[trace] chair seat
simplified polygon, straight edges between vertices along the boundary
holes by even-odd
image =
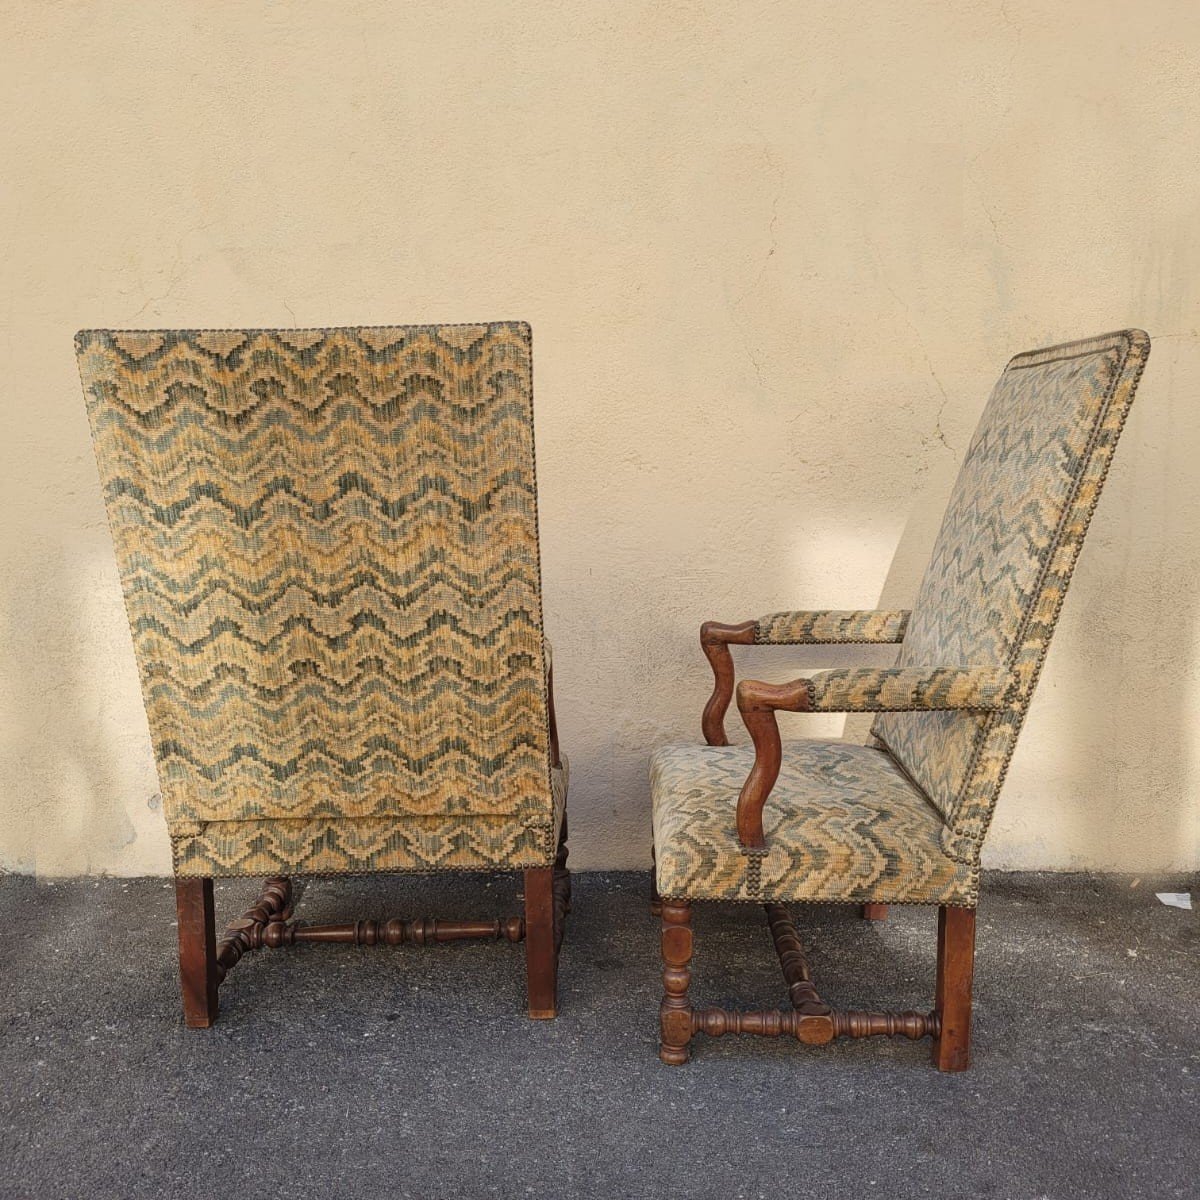
[[[752,747],[677,745],[658,749],[650,763],[658,892],[666,898],[792,902],[919,903],[974,906],[977,896],[978,866],[949,858],[941,847],[942,817],[882,750],[834,741],[807,740],[785,743],[782,768],[762,814],[768,851],[748,852],[738,842],[735,820],[738,795],[755,759]]]
[[[554,863],[569,785],[569,766],[564,755],[561,766],[551,768],[554,805],[541,820],[513,816],[455,815],[409,818],[401,822],[392,817],[281,819],[197,822],[173,827],[172,846],[176,875],[181,878],[287,874],[314,875],[404,872],[507,870],[543,867]]]

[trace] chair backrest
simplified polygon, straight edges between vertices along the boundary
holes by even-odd
[[[901,713],[880,716],[871,730],[944,815],[944,847],[958,858],[977,856],[1051,637],[1071,575],[1150,347],[1147,335],[1136,329],[1022,354],[1012,359],[991,395],[962,466],[902,643],[899,663],[920,666],[1010,666],[1015,680],[1008,706],[997,714]]]
[[[318,330],[84,331],[75,342],[169,823],[275,818],[527,814],[545,820],[552,807],[536,500],[529,327],[521,323]]]

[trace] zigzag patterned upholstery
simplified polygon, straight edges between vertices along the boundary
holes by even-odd
[[[980,849],[1062,602],[1149,350],[1145,333],[1127,331],[1018,355],[1008,365],[992,394],[967,453],[912,613],[776,613],[754,623],[753,640],[760,643],[901,641],[897,669],[827,672],[806,682],[813,710],[882,711],[872,728],[876,749],[815,742],[785,745],[782,770],[763,811],[766,857],[740,847],[734,823],[737,798],[754,760],[751,752],[720,747],[667,747],[652,758],[652,783],[658,888],[664,897],[931,903],[972,907],[976,904]]]
[[[755,623],[754,638],[757,644],[867,644],[896,643],[902,641],[910,614],[907,610],[893,611],[836,611],[819,610],[811,611],[771,613]]]
[[[529,328],[519,322],[481,325],[302,330],[83,332],[77,352],[179,876],[537,867],[553,863],[567,778],[551,766],[538,547]]]
[[[872,730],[946,818],[942,844],[955,858],[977,859],[1082,545],[1149,351],[1149,337],[1136,329],[1019,355],[1010,362],[986,406],[955,485],[901,647],[898,663],[987,664],[1006,668],[1015,682],[1006,707],[991,714],[921,713],[880,716]]]
[[[807,678],[807,698],[810,711],[843,712],[879,712],[957,710],[987,711],[1001,708],[1011,687],[1011,676],[1002,668],[972,667],[894,667],[877,668],[836,669],[817,673]]]
[[[663,748],[653,755],[651,771],[658,887],[663,896],[731,900],[966,903],[977,888],[976,868],[948,857],[940,846],[941,817],[884,750],[833,741],[804,740],[787,744],[783,767],[763,814],[768,846],[766,854],[746,853],[740,845],[732,818],[739,792],[755,760],[752,748],[685,745]]]

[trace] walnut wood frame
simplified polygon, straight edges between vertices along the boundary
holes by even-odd
[[[652,911],[662,919],[663,998],[660,1005],[660,1058],[670,1066],[687,1062],[694,1035],[755,1034],[761,1036],[791,1036],[808,1045],[824,1045],[838,1037],[901,1036],[913,1039],[932,1038],[934,1063],[941,1071],[962,1071],[969,1067],[975,928],[975,909],[939,906],[935,1000],[930,1013],[834,1010],[818,995],[792,915],[782,904],[764,904],[772,939],[788,989],[791,1010],[733,1010],[694,1007],[688,997],[693,941],[690,900],[660,897],[652,878]],[[778,709],[801,712],[812,710],[806,680],[777,685],[743,680],[737,687],[738,706],[755,747],[755,761],[738,797],[736,823],[739,840],[749,853],[766,853],[761,813],[782,765],[782,744],[775,714]],[[701,628],[701,647],[714,672],[714,688],[702,715],[702,730],[708,745],[728,745],[723,722],[734,693],[735,672],[730,646],[756,643],[758,622],[748,621],[735,625],[707,621]],[[872,921],[886,920],[888,904],[868,901],[861,905],[861,916]]]
[[[700,637],[702,649],[714,673],[714,689],[703,711],[701,725],[707,744],[717,746],[729,745],[724,726],[724,719],[733,696],[735,678],[734,665],[730,645],[755,645],[758,623],[754,619],[731,625],[712,621],[706,622],[701,626]]]
[[[558,960],[571,901],[567,814],[562,812],[557,853],[553,866],[524,869],[524,916],[475,921],[371,919],[336,924],[310,925],[292,919],[294,895],[291,879],[279,875],[266,880],[257,900],[217,938],[212,879],[205,877],[176,879],[181,994],[186,1025],[193,1028],[211,1027],[218,1015],[218,988],[235,965],[249,950],[285,948],[300,943],[338,943],[366,946],[427,945],[472,939],[525,943],[528,1013],[533,1020],[556,1017]],[[554,710],[552,669],[547,679],[551,763],[562,766]]]
[[[688,997],[694,941],[691,925],[691,901],[663,898],[661,939],[663,996],[660,1006],[660,1060],[671,1066],[688,1062],[692,1037],[701,1033],[714,1037],[735,1033],[771,1037],[789,1036],[806,1045],[824,1045],[840,1037],[898,1036],[914,1040],[931,1037],[933,1061],[941,1072],[965,1071],[970,1065],[970,1028],[975,922],[975,910],[943,906],[939,909],[937,970],[934,1008],[929,1013],[832,1009],[818,993],[793,918],[785,906],[771,903],[763,906],[788,993],[790,1009],[737,1010],[694,1006]]]

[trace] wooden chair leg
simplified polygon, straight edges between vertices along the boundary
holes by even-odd
[[[526,932],[525,942],[528,1006],[529,1016],[534,1019],[549,1019],[557,1016],[557,955],[555,943],[553,882],[554,867],[528,869],[524,871],[525,912]]]
[[[888,916],[888,905],[879,903],[866,903],[861,906],[861,915],[864,920],[875,921],[885,921]]]
[[[690,1055],[689,1045],[692,1033],[692,1008],[687,996],[690,979],[690,964],[693,942],[690,924],[690,904],[685,901],[663,900],[661,941],[664,993],[660,1006],[660,1060],[671,1065],[680,1065],[687,1062]]]
[[[216,1020],[218,1009],[218,987],[213,882],[211,878],[176,879],[181,994],[186,1025],[193,1028],[208,1028]]]
[[[938,920],[938,953],[935,1009],[940,1019],[940,1033],[933,1043],[933,1061],[940,1071],[950,1072],[966,1070],[970,1064],[970,1039],[976,910],[941,905]]]

